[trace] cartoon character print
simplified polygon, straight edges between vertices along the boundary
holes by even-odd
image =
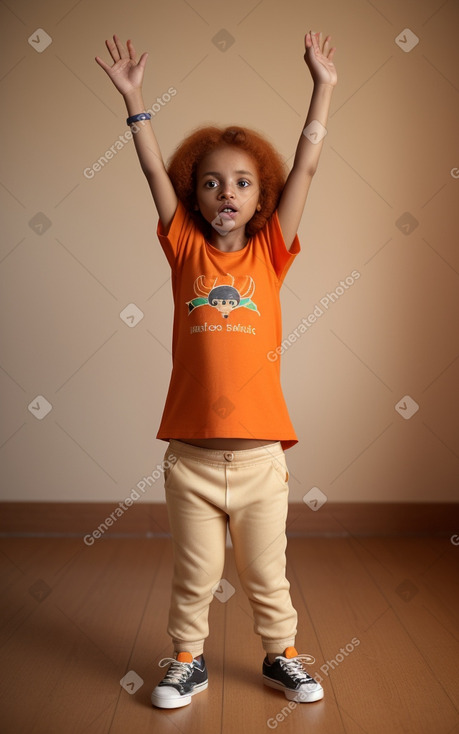
[[[255,290],[255,282],[251,276],[240,276],[236,284],[235,277],[227,273],[226,276],[215,276],[207,277],[203,275],[198,276],[192,286],[197,297],[187,302],[188,310],[189,314],[198,307],[205,306],[209,306],[214,308],[221,314],[223,318],[227,319],[230,313],[238,308],[243,307],[255,312],[260,315],[256,304],[252,301],[252,297]]]

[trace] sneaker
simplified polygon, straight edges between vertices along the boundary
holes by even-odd
[[[299,655],[294,647],[287,647],[283,654],[276,657],[273,663],[270,664],[267,655],[263,663],[263,672],[264,684],[268,686],[279,690],[283,690],[287,699],[298,703],[318,701],[324,697],[324,691],[320,684],[313,679],[306,671],[303,666],[306,662],[311,663],[315,659],[307,655]]]
[[[190,704],[192,696],[206,689],[208,685],[208,677],[203,655],[200,662],[194,659],[190,652],[180,652],[176,658],[165,658],[158,663],[161,668],[170,663],[170,666],[165,676],[152,692],[151,699],[153,705],[162,708],[177,708]]]

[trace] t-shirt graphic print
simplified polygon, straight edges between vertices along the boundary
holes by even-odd
[[[228,318],[229,314],[234,310],[240,308],[246,308],[259,313],[256,305],[252,299],[255,289],[255,282],[251,276],[244,276],[238,280],[237,284],[235,277],[228,273],[225,276],[213,275],[209,277],[202,275],[198,276],[193,285],[194,291],[196,297],[186,303],[190,313],[196,308],[209,305],[219,311],[224,318]]]

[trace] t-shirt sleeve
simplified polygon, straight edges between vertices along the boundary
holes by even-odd
[[[194,226],[192,221],[187,211],[181,201],[179,200],[172,220],[168,228],[164,228],[160,220],[158,221],[157,230],[158,239],[172,269],[174,269],[181,247],[190,234]]]
[[[285,243],[279,221],[277,209],[266,223],[264,228],[265,232],[266,241],[274,271],[280,283],[283,281],[294,259],[301,249],[297,233],[289,250]]]

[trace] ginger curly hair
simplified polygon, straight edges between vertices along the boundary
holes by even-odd
[[[250,237],[262,228],[277,207],[286,179],[285,165],[280,155],[269,142],[253,130],[236,126],[221,128],[214,126],[207,126],[196,129],[181,142],[172,155],[167,166],[167,171],[178,197],[205,235],[210,231],[210,225],[205,221],[200,212],[195,210],[196,204],[197,170],[202,158],[219,147],[234,146],[243,150],[251,156],[256,166],[260,185],[260,202],[261,210],[256,212],[246,226],[246,235]]]

